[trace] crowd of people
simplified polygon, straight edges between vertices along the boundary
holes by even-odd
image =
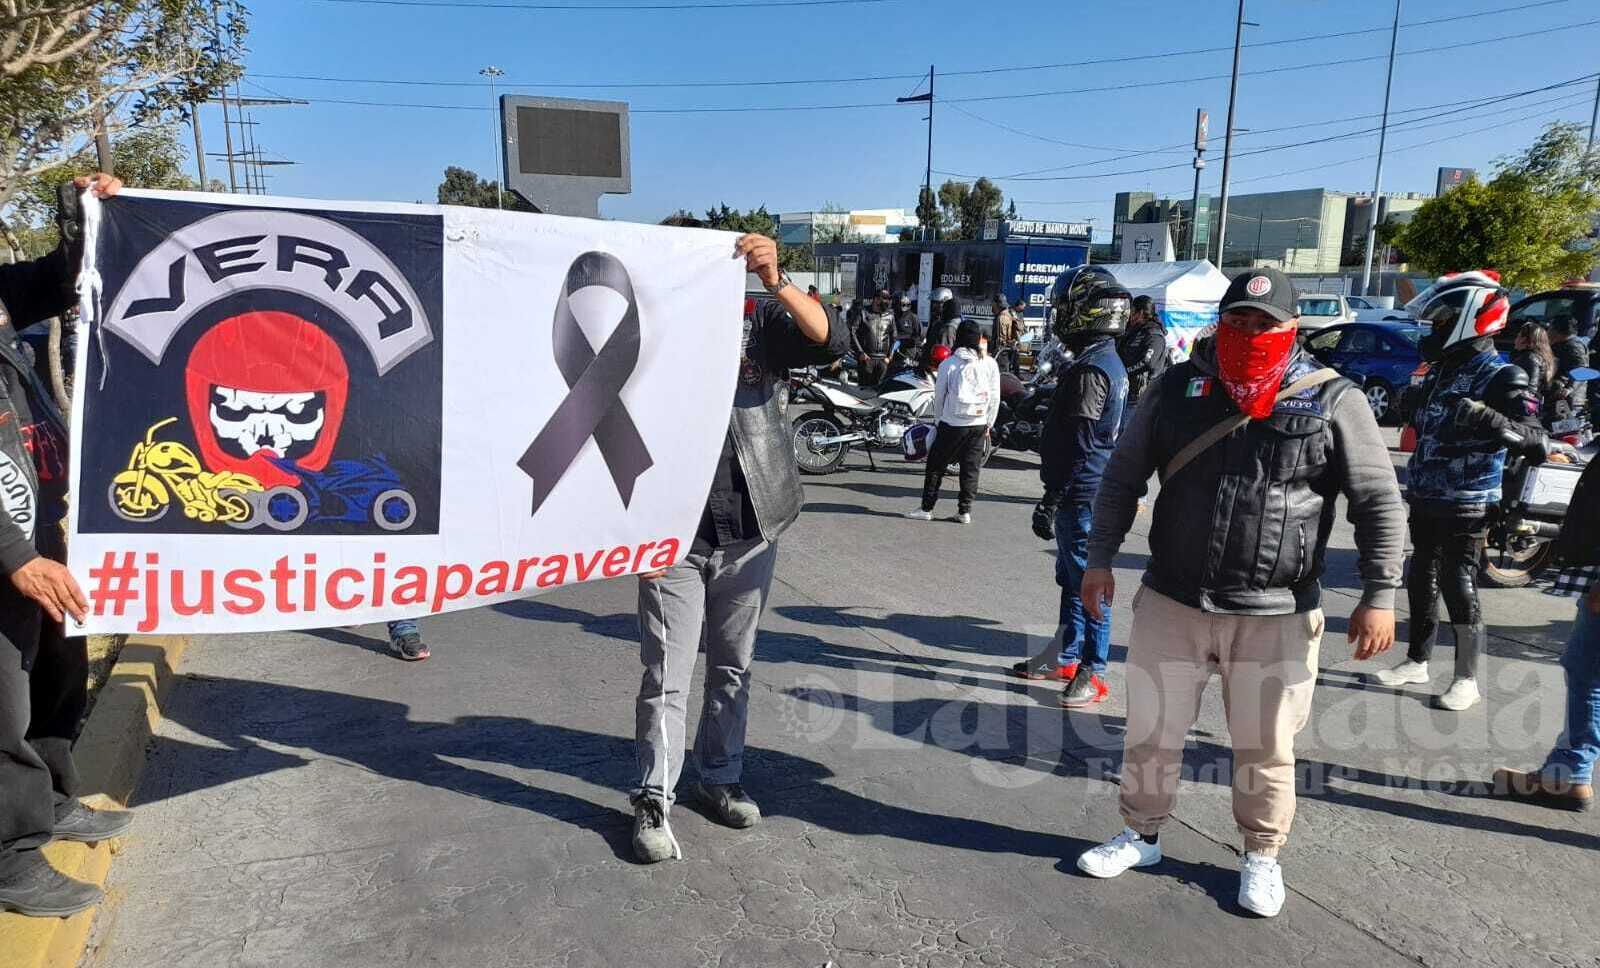
[[[1471,273],[1438,290],[1421,312],[1431,369],[1410,407],[1419,438],[1404,499],[1374,415],[1355,385],[1314,360],[1297,342],[1297,295],[1290,279],[1270,268],[1237,275],[1221,302],[1218,327],[1181,362],[1171,362],[1156,305],[1134,297],[1102,266],[1067,270],[1050,292],[1053,334],[1073,356],[1059,379],[1040,446],[1043,495],[1032,517],[1037,535],[1057,541],[1058,633],[1047,650],[1011,667],[1018,677],[1063,682],[1062,706],[1081,710],[1107,698],[1115,558],[1157,477],[1147,568],[1134,596],[1127,654],[1127,728],[1120,793],[1124,830],[1078,858],[1081,871],[1102,878],[1161,862],[1161,830],[1175,808],[1184,744],[1211,674],[1220,673],[1234,751],[1234,814],[1244,839],[1239,898],[1244,909],[1270,918],[1286,899],[1279,859],[1295,812],[1294,739],[1309,718],[1324,627],[1321,578],[1339,495],[1355,528],[1361,595],[1346,632],[1359,660],[1385,653],[1395,641],[1394,599],[1402,583],[1409,501],[1411,651],[1405,663],[1377,674],[1378,682],[1423,682],[1437,632],[1436,601],[1443,596],[1456,639],[1456,676],[1437,704],[1458,712],[1477,702],[1485,633],[1473,576],[1488,509],[1496,503],[1508,449],[1534,462],[1546,456],[1536,386],[1566,377],[1583,346],[1560,332],[1518,334],[1530,366],[1500,363],[1489,337],[1506,325],[1507,294],[1493,279]],[[936,431],[917,518],[930,519],[947,466],[960,464],[957,521],[970,522],[984,449],[998,409],[1002,368],[1015,369],[1022,305],[998,302],[988,335],[943,290],[925,332],[908,302],[882,291],[849,314],[792,284],[769,237],[745,235],[735,250],[773,298],[747,311],[736,388],[720,458],[688,553],[670,568],[638,576],[641,681],[635,701],[634,853],[645,863],[682,855],[669,821],[687,757],[687,696],[700,650],[707,654],[691,791],[724,826],[744,829],[761,821],[761,809],[742,784],[752,658],[783,532],[798,519],[803,502],[781,388],[791,367],[832,364],[854,351],[864,383],[880,378],[899,343],[936,362]],[[72,191],[62,196],[61,249],[40,262],[0,267],[0,300],[9,314],[0,353],[0,454],[40,477],[40,513],[31,531],[0,514],[0,597],[0,908],[44,916],[65,916],[94,904],[100,891],[55,871],[37,849],[51,839],[102,840],[128,828],[126,811],[91,811],[78,800],[70,746],[84,707],[84,642],[65,634],[66,619],[83,620],[84,597],[62,562],[65,479],[43,476],[27,441],[66,430],[32,366],[15,350],[15,328],[71,305],[81,238]],[[1588,500],[1561,531],[1562,586],[1586,595],[1564,659],[1569,691],[1567,730],[1540,770],[1496,774],[1498,792],[1575,810],[1590,805],[1600,728],[1600,500]],[[413,625],[390,631],[418,656],[427,656]],[[121,183],[99,175],[78,185],[111,196]],[[1600,485],[1586,470],[1574,508]]]

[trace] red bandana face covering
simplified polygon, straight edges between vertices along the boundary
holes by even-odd
[[[1242,412],[1254,420],[1265,419],[1272,411],[1281,381],[1291,357],[1297,334],[1296,328],[1255,334],[1222,323],[1217,329],[1216,346],[1220,380],[1228,393]]]

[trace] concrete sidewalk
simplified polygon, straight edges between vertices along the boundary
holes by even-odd
[[[1111,700],[1091,714],[1063,714],[1056,688],[1007,680],[1001,667],[1037,648],[1054,624],[1053,550],[1029,532],[1037,469],[1001,459],[988,469],[973,526],[902,521],[920,486],[920,470],[897,463],[808,482],[808,514],[785,541],[756,671],[746,781],[768,818],[752,831],[726,831],[685,803],[673,815],[686,860],[641,868],[630,859],[631,707],[639,676],[630,579],[423,623],[435,658],[415,667],[387,657],[376,629],[202,639],[191,645],[138,793],[139,823],[110,879],[120,901],[104,915],[88,963],[99,966],[706,966],[1209,965],[1600,965],[1593,923],[1600,821],[1482,799],[1471,786],[1498,764],[1535,765],[1558,730],[1562,690],[1556,658],[1574,606],[1529,590],[1484,593],[1496,634],[1486,704],[1460,717],[1428,709],[1423,694],[1363,687],[1342,636],[1355,585],[1348,529],[1334,552],[1318,710],[1300,748],[1303,792],[1294,840],[1283,858],[1291,897],[1280,919],[1257,922],[1238,911],[1226,733],[1215,687],[1192,739],[1191,773],[1160,867],[1097,883],[1074,872],[1076,854],[1119,830],[1114,787],[1124,714],[1118,683],[1131,594],[1147,551],[1140,536],[1128,542],[1120,571]]]

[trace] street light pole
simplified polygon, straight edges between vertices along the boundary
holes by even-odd
[[[495,66],[491,65],[479,70],[480,75],[487,77],[491,92],[491,99],[495,112],[495,116],[492,121],[492,130],[495,146],[495,160],[498,179],[496,184],[497,208],[503,209],[503,191],[505,178],[504,161],[504,147],[501,143],[499,109],[496,87],[496,78],[503,76],[505,71]]]
[[[1195,172],[1190,224],[1190,236],[1188,250],[1188,259],[1193,260],[1197,259],[1198,233],[1199,222],[1198,215],[1198,205],[1200,194],[1201,175],[1205,167],[1204,154],[1209,119],[1205,109],[1197,109],[1197,116],[1194,166]]]
[[[934,93],[935,73],[934,66],[930,65],[928,80],[928,92],[923,94],[897,98],[897,103],[927,102],[929,113],[926,119],[928,125],[927,138],[927,159],[925,172],[924,195],[932,200],[931,181],[931,164],[934,114]],[[924,223],[921,227],[924,239],[930,239],[933,227]]]
[[[1386,144],[1387,122],[1389,111],[1402,0],[1396,0],[1383,113],[1380,131],[1380,140],[1376,165],[1375,177],[1366,243],[1366,250],[1361,287],[1361,295],[1370,295],[1370,285],[1376,242],[1376,233],[1380,212],[1381,199],[1380,194],[1384,153]]]

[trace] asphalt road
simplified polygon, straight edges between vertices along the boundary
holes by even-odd
[[[631,861],[626,791],[633,780],[632,701],[639,680],[631,580],[425,621],[434,659],[410,666],[387,656],[376,628],[204,639],[190,648],[138,794],[139,824],[110,875],[115,902],[102,917],[89,963],[98,966],[603,966],[1312,965],[1600,965],[1594,922],[1600,819],[1487,800],[1476,786],[1497,764],[1535,765],[1559,728],[1562,694],[1557,658],[1574,606],[1531,589],[1483,593],[1493,635],[1485,704],[1461,716],[1432,710],[1424,700],[1446,678],[1451,650],[1442,648],[1432,689],[1391,691],[1364,685],[1342,637],[1356,589],[1348,524],[1334,537],[1317,710],[1299,745],[1302,796],[1293,840],[1283,856],[1290,897],[1278,920],[1253,920],[1235,907],[1238,836],[1230,812],[1227,736],[1215,685],[1191,740],[1186,784],[1161,866],[1103,883],[1076,874],[1076,854],[1119,830],[1115,784],[1125,710],[1119,684],[1130,594],[1147,554],[1142,516],[1119,562],[1111,700],[1089,713],[1063,714],[1054,687],[1009,681],[1001,667],[1037,649],[1054,628],[1053,549],[1029,532],[1037,466],[1001,457],[986,471],[973,525],[902,520],[917,496],[921,471],[890,457],[872,474],[853,456],[845,473],[809,481],[807,512],[786,539],[755,669],[746,781],[767,819],[748,832],[721,829],[686,802],[673,815],[686,859],[645,868]]]

